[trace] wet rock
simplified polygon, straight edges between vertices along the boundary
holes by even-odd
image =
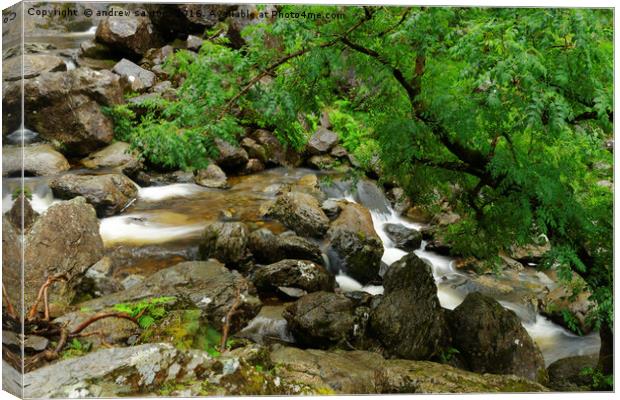
[[[113,50],[130,58],[135,59],[142,55],[149,49],[158,46],[159,40],[148,17],[136,16],[130,13],[131,16],[110,16],[100,22],[95,35],[97,41],[107,45]],[[125,11],[116,7],[115,10]]]
[[[285,147],[277,138],[273,133],[263,129],[258,129],[251,134],[250,137],[265,150],[265,155],[266,159],[262,160],[266,166],[273,166],[284,165],[297,166],[299,161],[297,152],[291,149],[287,150]]]
[[[307,151],[312,155],[319,155],[327,153],[338,143],[338,138],[337,134],[324,128],[319,128],[313,135],[310,139],[307,145]]]
[[[355,198],[357,202],[372,210],[385,215],[391,215],[390,205],[383,192],[374,181],[364,179],[358,181],[355,188]]]
[[[582,372],[585,368],[596,368],[598,361],[597,355],[587,355],[585,356],[577,356],[561,359],[554,362],[547,368],[549,378],[549,382],[547,386],[554,390],[564,392],[591,391],[592,380],[591,376],[584,375]]]
[[[51,206],[35,221],[25,238],[24,262],[29,266],[24,271],[25,290],[24,295],[24,303],[29,306],[33,304],[39,289],[48,277],[62,274],[66,275],[66,280],[54,283],[49,287],[50,306],[53,315],[71,303],[75,294],[75,290],[86,270],[103,256],[103,244],[99,232],[99,225],[94,208],[82,197],[78,197],[69,201],[62,201]]]
[[[329,225],[329,220],[320,207],[318,200],[309,194],[297,192],[288,192],[277,197],[267,212],[267,216],[276,219],[289,228],[295,231],[298,235],[310,237],[321,237],[327,232]]]
[[[22,194],[15,199],[11,208],[5,218],[9,219],[15,228],[16,228],[20,231],[28,231],[36,219],[40,215],[35,211],[33,210],[29,199]]]
[[[398,187],[395,187],[387,191],[386,196],[391,203],[395,211],[400,215],[405,214],[413,205],[410,198],[408,197],[403,189]]]
[[[15,57],[3,61],[3,80],[8,81],[14,81],[22,79],[28,79],[33,78],[45,72],[49,72],[66,71],[67,68],[65,63],[62,58],[53,55],[33,54],[26,54],[21,57]]]
[[[330,199],[328,199],[322,203],[321,207],[324,212],[328,217],[331,220],[336,219],[340,213],[341,211],[341,207],[338,201]]]
[[[49,185],[55,197],[63,199],[70,199],[79,196],[83,196],[88,202],[94,206],[99,217],[105,217],[114,215],[120,212],[130,204],[137,196],[138,191],[134,183],[128,178],[121,174],[106,174],[104,175],[64,175],[50,181]]]
[[[256,290],[252,283],[241,276],[238,272],[229,270],[222,264],[214,260],[185,262],[156,272],[142,282],[126,290],[85,302],[80,304],[80,308],[86,308],[92,311],[99,311],[113,306],[119,303],[130,303],[154,297],[170,296],[175,298],[178,304],[172,305],[172,309],[180,307],[186,309],[188,305],[200,309],[213,327],[220,330],[222,326],[222,321],[237,300],[237,289],[240,293],[240,303],[234,316],[231,321],[231,334],[238,331],[242,327],[258,313],[261,307],[261,302],[256,296]]]
[[[268,162],[267,161],[267,154],[265,148],[260,144],[258,144],[253,138],[247,137],[242,140],[240,144],[247,152],[249,157],[257,159],[264,163]]]
[[[24,396],[33,398],[54,397],[114,397],[131,394],[140,394],[151,393],[161,386],[165,381],[181,379],[203,379],[213,363],[211,358],[206,352],[191,350],[183,352],[176,349],[171,344],[150,344],[121,348],[104,349],[78,357],[60,361],[24,375]]]
[[[240,175],[249,175],[257,173],[262,171],[266,169],[263,163],[258,159],[254,158],[250,158],[247,163],[240,172]]]
[[[212,188],[224,189],[229,187],[227,180],[227,176],[221,168],[215,164],[210,164],[206,169],[202,169],[197,171],[194,177],[195,183],[202,186]]]
[[[120,76],[122,85],[127,88],[126,91],[133,92],[142,92],[147,90],[154,86],[156,78],[154,73],[142,68],[136,64],[126,59],[122,59],[113,67],[112,71]]]
[[[368,210],[360,204],[343,202],[341,212],[337,219],[332,222],[328,232],[329,242],[329,249],[328,254],[332,266],[343,270],[349,275],[363,284],[367,283],[377,278],[383,253],[383,244],[374,229],[372,219]]]
[[[485,373],[512,374],[543,383],[546,381],[545,363],[540,351],[527,332],[523,327],[519,318],[514,312],[504,308],[495,300],[478,293],[470,293],[458,307],[447,315],[452,335],[453,346],[459,351],[461,356],[471,371]]]
[[[117,280],[112,277],[113,270],[112,269],[113,265],[112,260],[109,256],[104,257],[88,269],[85,274],[85,278],[87,281],[82,283],[82,286],[87,286],[85,292],[91,292],[94,296],[98,297],[117,292],[123,289],[123,287]]]
[[[57,174],[69,170],[70,166],[65,157],[51,146],[46,144],[38,144],[23,147],[23,155],[21,147],[12,147],[4,146],[2,149],[2,164],[3,176],[21,176],[22,168],[25,175],[44,176]]]
[[[127,143],[118,141],[98,151],[91,154],[87,157],[82,159],[81,162],[86,168],[93,169],[108,168],[125,167],[131,164],[138,164],[139,162],[137,154],[135,151],[130,150],[130,145]]]
[[[307,293],[319,291],[332,291],[334,287],[335,283],[334,277],[325,270],[322,266],[307,260],[299,260],[287,259],[275,263],[257,268],[253,276],[252,280],[259,292],[272,293],[278,293],[278,288],[280,287],[301,289]]]
[[[398,357],[417,360],[429,359],[439,354],[449,343],[449,335],[443,310],[440,305],[437,295],[437,289],[430,266],[414,254],[410,253],[391,265],[387,270],[383,278],[385,291],[380,303],[372,310],[370,318],[370,327],[376,338],[383,344],[390,354]]]
[[[287,258],[294,259],[309,260],[319,264],[323,264],[323,259],[319,246],[299,236],[282,234],[277,236],[267,229],[263,228],[252,232],[249,238],[249,247],[256,260],[261,263],[267,264],[276,262]]]
[[[84,156],[111,142],[114,136],[112,120],[102,111],[101,106],[112,106],[123,102],[123,92],[117,75],[107,70],[97,71],[86,68],[78,68],[64,72],[47,72],[31,79],[24,80],[24,107],[25,125],[39,133],[42,138],[58,144],[64,154]],[[18,115],[22,106],[21,97],[21,82],[13,82],[6,88],[2,106],[6,112],[12,115]],[[4,131],[11,131],[19,126],[3,125]],[[6,123],[10,123],[15,118],[8,118]]]
[[[390,223],[384,225],[385,232],[394,243],[396,247],[405,251],[414,251],[420,247],[422,239],[422,234],[417,230],[408,228],[403,225]]]
[[[300,392],[307,394],[329,393],[348,394],[409,393],[481,393],[506,392],[541,392],[546,390],[542,385],[511,375],[504,376],[487,374],[483,375],[457,369],[447,365],[432,362],[395,359],[386,360],[377,353],[364,351],[327,351],[311,349],[305,350],[292,347],[276,347],[271,354],[271,361],[278,366],[277,373],[282,380],[296,382]]]
[[[159,174],[153,173],[149,175],[149,180],[152,184],[165,185],[175,183],[195,183],[195,178],[193,173],[189,171],[178,170],[173,172],[163,173]]]
[[[325,347],[339,343],[352,337],[355,321],[353,304],[345,295],[320,291],[308,294],[286,308],[283,314],[294,337],[301,345],[312,347]]]
[[[196,36],[192,35],[188,35],[186,42],[186,47],[188,50],[199,51],[203,43],[202,39]]]
[[[335,165],[335,160],[331,156],[327,155],[315,155],[307,159],[306,164],[311,168],[319,170],[327,170],[332,169]]]
[[[574,273],[571,283],[567,285],[561,285],[555,288],[545,295],[540,308],[541,313],[557,323],[570,329],[564,317],[563,312],[568,312],[574,319],[581,334],[587,334],[591,332],[593,327],[588,318],[595,306],[593,302],[589,300],[591,293],[586,289],[587,285],[583,279]],[[573,287],[577,294],[573,296]]]
[[[215,161],[217,165],[226,170],[228,169],[233,170],[242,168],[247,163],[249,158],[247,152],[242,148],[233,145],[222,139],[216,138],[214,142],[219,154]]]
[[[211,225],[206,228],[200,248],[201,256],[205,259],[210,258],[214,258],[230,267],[238,268],[243,266],[250,257],[250,253],[248,249],[248,243],[249,231],[246,225],[240,222],[219,222]]]

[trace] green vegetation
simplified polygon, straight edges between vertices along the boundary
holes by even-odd
[[[595,368],[587,367],[581,370],[580,375],[591,378],[592,381],[591,386],[593,390],[602,391],[608,391],[613,390],[613,375],[611,374],[607,375],[603,374],[600,369]]]
[[[12,199],[12,200],[16,200],[18,198],[23,194],[28,200],[32,200],[32,191],[27,187],[19,187],[15,188],[11,195]]]
[[[137,319],[138,323],[141,328],[145,329],[151,326],[166,315],[166,310],[165,305],[175,301],[175,297],[157,297],[148,299],[135,303],[130,304],[124,303],[115,304],[114,310],[128,314],[132,317]]]
[[[88,342],[83,342],[76,338],[73,338],[65,347],[60,354],[60,358],[65,359],[84,355],[90,351],[92,347],[92,343]]]
[[[176,100],[151,101],[142,105],[146,112],[140,117],[123,106],[112,110],[119,138],[130,141],[150,163],[186,169],[202,168],[216,154],[212,141],[217,137],[235,142],[247,128],[271,128],[283,142],[299,150],[317,125],[318,116],[326,110],[345,147],[367,168],[378,155],[384,180],[395,180],[416,202],[432,209],[443,200],[462,218],[442,232],[456,253],[488,261],[515,245],[527,245],[544,235],[552,245],[541,267],[557,269],[560,279],[569,284],[574,272],[583,277],[595,306],[590,317],[597,328],[613,325],[612,265],[613,235],[613,192],[599,181],[609,180],[613,156],[605,147],[605,141],[612,137],[613,97],[613,15],[610,10],[566,9],[411,8],[341,7],[344,18],[330,21],[281,18],[245,28],[243,35],[247,45],[236,51],[223,39],[207,40],[197,56],[182,50],[169,59],[166,67],[171,76],[184,78]],[[334,12],[336,7],[306,6],[306,12]],[[283,6],[283,13],[293,6]]]

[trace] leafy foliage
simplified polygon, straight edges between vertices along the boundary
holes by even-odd
[[[114,310],[125,313],[137,319],[138,323],[141,328],[145,329],[151,326],[166,315],[166,310],[165,305],[175,300],[175,297],[155,297],[131,304],[125,303],[120,303],[115,305]]]

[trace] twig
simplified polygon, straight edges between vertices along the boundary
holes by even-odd
[[[223,353],[226,349],[226,342],[227,342],[230,329],[230,324],[232,318],[236,312],[238,307],[242,304],[241,295],[241,291],[244,286],[240,286],[236,288],[235,299],[230,309],[225,317],[224,324],[222,330],[222,334],[220,346],[220,353]]]
[[[137,325],[139,325],[138,320],[126,313],[120,312],[110,312],[108,313],[103,313],[97,314],[88,319],[77,326],[74,330],[70,332],[70,335],[74,335],[78,334],[93,323],[99,320],[106,318],[113,318],[111,317],[125,319],[129,320],[133,322]]]
[[[3,300],[5,304],[7,310],[7,314],[13,319],[17,319],[17,315],[13,306],[8,296],[7,292],[5,288],[4,282],[2,282],[2,292]]]
[[[56,276],[48,277],[47,280],[43,284],[39,290],[37,298],[35,302],[30,309],[27,315],[26,320],[31,321],[36,317],[38,310],[39,305],[41,301],[47,292],[47,288],[53,283],[60,280],[66,280],[66,274],[61,274]]]

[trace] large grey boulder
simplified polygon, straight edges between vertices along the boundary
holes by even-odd
[[[67,67],[63,59],[57,56],[42,54],[25,54],[22,56],[14,57],[3,61],[3,80],[8,81],[14,81],[22,79],[29,79],[37,76],[45,72],[49,72],[66,71]]]
[[[384,225],[384,229],[389,238],[393,241],[396,247],[405,251],[413,251],[417,249],[421,246],[422,238],[422,234],[417,230],[408,228],[403,225],[390,223]]]
[[[214,258],[230,267],[240,267],[249,259],[250,255],[247,247],[248,243],[249,231],[246,225],[240,222],[219,222],[208,226],[205,230],[200,248],[201,254],[204,259],[210,258]]]
[[[70,199],[79,196],[83,196],[88,202],[94,206],[99,217],[105,217],[114,215],[120,212],[130,204],[137,196],[138,191],[135,184],[128,178],[121,174],[87,175],[71,175],[67,174],[49,181],[49,185],[55,197],[63,199]]]
[[[131,92],[142,92],[151,88],[155,85],[156,77],[153,72],[149,71],[126,59],[122,59],[113,67],[112,71],[117,74],[122,78],[122,84]]]
[[[380,302],[372,311],[370,318],[370,327],[375,336],[385,347],[390,354],[402,358],[418,360],[427,360],[439,355],[449,344],[449,335],[443,310],[440,305],[437,295],[437,289],[430,266],[411,252],[390,266],[383,277],[385,292]]]
[[[255,231],[250,234],[248,245],[255,259],[259,262],[265,264],[270,264],[285,259],[292,259],[309,260],[322,265],[324,262],[321,251],[318,245],[307,239],[294,235],[286,234],[276,235],[266,228],[262,228]]]
[[[288,325],[296,340],[301,344],[308,347],[321,348],[340,343],[352,338],[355,324],[354,303],[342,294],[319,291],[304,296],[286,308],[282,316],[287,320]]]
[[[332,222],[328,232],[329,244],[328,256],[333,267],[344,270],[350,276],[364,284],[377,278],[380,270],[380,264],[384,249],[381,240],[375,231],[370,213],[365,207],[355,203],[345,203],[340,204],[342,209],[338,217]]]
[[[267,216],[276,219],[288,228],[293,230],[299,235],[309,237],[315,237],[320,238],[326,233],[329,226],[329,220],[321,208],[317,199],[309,194],[298,192],[289,192],[281,195],[275,200],[267,212]]]
[[[319,155],[327,153],[338,143],[338,138],[337,134],[325,128],[321,127],[315,132],[308,142],[307,147],[308,152],[312,155]]]
[[[503,307],[495,300],[479,293],[470,293],[460,305],[450,313],[448,318],[452,336],[452,344],[458,351],[470,370],[482,373],[512,374],[543,383],[546,381],[545,363],[540,351],[527,332],[514,312]]]
[[[301,294],[309,293],[319,291],[333,291],[335,284],[334,277],[325,270],[325,268],[313,262],[306,260],[298,260],[286,259],[275,263],[257,268],[253,275],[252,280],[259,292],[268,293],[273,293],[285,297],[289,297],[291,292],[298,292],[295,290],[291,291],[287,289],[298,289]]]
[[[103,243],[99,233],[99,225],[94,208],[81,196],[68,201],[64,201],[54,204],[38,217],[25,237],[24,248],[24,262],[27,267],[24,270],[24,301],[28,308],[34,304],[39,289],[49,276],[64,275],[65,279],[52,284],[48,290],[52,315],[56,315],[72,302],[76,292],[76,288],[86,270],[103,256]],[[20,285],[17,281],[14,285]]]
[[[113,143],[98,151],[91,154],[80,161],[86,168],[93,169],[108,168],[125,167],[130,165],[134,165],[139,163],[137,152],[130,149],[130,145],[125,142],[118,141]]]
[[[4,146],[2,149],[2,160],[3,176],[21,176],[22,168],[25,175],[44,176],[55,175],[70,169],[70,165],[65,157],[51,146],[46,144],[36,144],[34,145],[19,147],[14,147]]]
[[[202,186],[212,188],[224,189],[229,187],[227,181],[227,177],[223,170],[219,166],[215,164],[210,164],[206,169],[202,169],[197,171],[194,177],[195,183]]]
[[[128,289],[82,303],[79,306],[96,312],[120,303],[129,303],[155,297],[169,296],[175,298],[184,307],[191,306],[202,310],[209,323],[218,330],[222,328],[224,318],[229,312],[234,304],[238,302],[238,306],[230,324],[230,333],[237,332],[260,311],[261,303],[256,296],[256,290],[252,283],[235,271],[231,271],[215,260],[203,261],[184,262],[157,272],[141,282]]]
[[[59,145],[64,154],[83,156],[110,143],[114,136],[112,120],[102,111],[102,106],[112,106],[123,102],[123,94],[118,75],[106,70],[97,71],[86,68],[78,68],[64,72],[45,72],[34,78],[23,81],[23,101],[25,125],[39,133],[40,137]],[[3,108],[8,115],[19,115],[22,107],[21,82],[12,82],[6,87],[3,99]],[[10,132],[18,128],[18,121],[14,118],[4,118],[3,132]]]
[[[584,356],[577,356],[565,358],[556,361],[549,365],[547,369],[549,380],[548,386],[554,390],[566,392],[587,391],[591,391],[592,380],[592,376],[587,374],[583,374],[584,369],[588,368],[595,369],[598,363],[598,355],[586,355]]]

